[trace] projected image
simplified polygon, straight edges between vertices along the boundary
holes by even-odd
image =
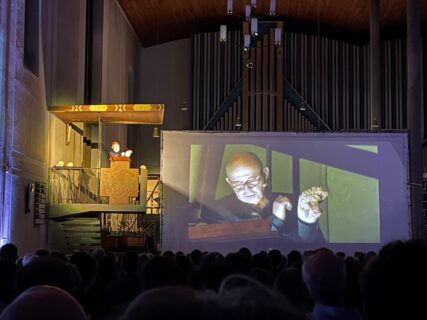
[[[263,133],[253,134],[166,133],[163,142],[162,177],[164,185],[164,226],[162,235],[163,247],[174,250],[188,250],[192,248],[204,248],[208,250],[227,251],[235,250],[245,246],[256,250],[302,246],[306,248],[351,246],[366,250],[373,249],[388,241],[409,238],[408,225],[406,135],[332,134],[300,134],[294,135]]]
[[[296,203],[291,203],[292,195],[285,193],[274,193],[269,186],[269,181],[270,170],[267,166],[263,166],[257,155],[251,152],[236,152],[227,160],[225,169],[226,173],[225,180],[234,192],[231,196],[219,199],[217,204],[212,205],[210,209],[205,209],[202,213],[200,221],[219,223],[224,223],[232,221],[243,221],[265,219],[270,219],[264,223],[254,223],[255,230],[248,229],[246,225],[244,229],[239,229],[239,225],[235,224],[233,234],[239,233],[250,233],[258,231],[260,227],[266,226],[264,232],[277,231],[286,237],[290,237],[294,240],[325,242],[324,238],[318,226],[318,221],[322,213],[320,204],[328,195],[328,187],[320,185],[311,187],[305,190],[300,194]],[[286,227],[286,223],[293,219],[293,211],[297,211],[298,221],[297,231]],[[296,206],[297,210],[292,209]],[[204,236],[203,232],[200,237]]]

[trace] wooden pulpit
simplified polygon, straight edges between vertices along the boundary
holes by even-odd
[[[110,168],[101,168],[100,191],[100,197],[108,197],[109,201],[109,204],[128,204],[132,201],[129,199],[138,197],[139,184],[138,179],[139,170],[130,168],[131,159],[123,156],[114,156],[110,158]]]

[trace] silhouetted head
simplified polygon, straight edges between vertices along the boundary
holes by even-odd
[[[30,320],[35,319],[52,320],[56,319],[67,320],[86,320],[87,318],[82,308],[76,300],[69,294],[59,288],[47,286],[38,286],[28,289],[19,296],[4,310],[0,316],[0,320]]]
[[[399,241],[385,245],[380,251],[377,257],[371,258],[369,263],[366,266],[361,278],[362,290],[362,297],[364,301],[365,311],[369,320],[386,319],[427,319],[427,310],[425,306],[427,299],[427,249],[426,245],[415,241],[409,241],[405,242]]]
[[[217,312],[218,309],[215,304],[216,297],[201,293],[188,288],[176,287],[165,287],[153,289],[143,293],[133,300],[120,320],[137,320],[141,319],[148,320],[168,319],[181,320],[196,320],[203,319],[210,320],[219,319]]]
[[[225,262],[230,268],[231,272],[244,274],[248,274],[250,270],[251,266],[251,260],[248,256],[243,253],[238,252],[236,253],[231,253],[227,254],[225,258]]]
[[[40,257],[45,256],[49,256],[50,254],[50,252],[48,250],[44,249],[40,249],[36,250],[34,254]]]
[[[271,269],[271,262],[267,254],[259,253],[258,253],[253,256],[251,261],[252,267],[253,268],[257,268],[255,267],[261,268],[267,271],[270,271]]]
[[[309,295],[302,278],[302,272],[295,268],[286,268],[279,273],[276,278],[274,285],[275,290],[283,294],[292,305],[301,310],[308,311],[308,306],[310,303]]]
[[[234,274],[225,278],[222,282],[219,289],[219,294],[222,295],[231,290],[248,287],[262,287],[262,284],[252,277],[241,274]]]
[[[219,302],[222,312],[221,319],[230,320],[238,319],[253,320],[265,319],[274,320],[295,320],[304,319],[303,315],[299,315],[295,309],[282,297],[276,294],[262,285],[249,285],[238,288],[223,291],[219,296]]]
[[[142,285],[144,290],[152,289],[158,287],[179,285],[181,282],[181,277],[179,268],[176,264],[172,259],[161,256],[157,256],[152,259],[148,261],[145,265],[142,270]]]
[[[15,263],[9,260],[0,260],[0,303],[8,304],[12,301],[15,296],[15,291],[16,273],[17,267]]]
[[[165,257],[173,259],[173,258],[175,255],[172,251],[168,250],[166,251],[162,254],[164,257]]]
[[[11,261],[16,262],[16,261],[18,257],[18,249],[15,245],[11,243],[6,243],[8,244],[3,245],[0,250],[0,259],[10,260]]]
[[[105,283],[109,283],[114,281],[117,280],[117,271],[115,259],[113,257],[106,255],[99,259],[98,266],[98,271],[96,275],[96,280],[99,282]]]
[[[346,255],[344,252],[340,251],[338,252],[336,252],[336,256],[342,259],[345,259]]]
[[[173,259],[178,267],[179,267],[182,279],[182,283],[185,284],[188,280],[190,276],[194,269],[193,265],[188,257],[184,255],[179,255],[177,254]]]
[[[328,249],[320,249],[318,251],[305,261],[302,267],[303,277],[305,283],[311,296],[316,303],[335,306],[340,306],[343,302],[346,275],[344,261]]]
[[[240,249],[239,248],[239,253],[241,253],[245,255],[250,259],[252,258],[252,254],[250,250],[248,248],[244,247]]]
[[[269,273],[266,269],[258,267],[257,267],[250,269],[250,276],[252,277],[259,282],[265,285],[269,285],[270,283],[270,278],[271,278]]]
[[[121,268],[126,274],[135,273],[139,270],[139,258],[137,252],[133,251],[126,251],[123,255],[121,261]]]
[[[268,251],[268,255],[271,262],[271,265],[274,267],[279,267],[282,261],[282,255],[280,251],[276,249],[275,249]]]
[[[191,252],[190,256],[191,262],[195,265],[199,265],[201,261],[202,257],[202,252],[200,250],[196,249],[195,249]]]
[[[287,256],[288,264],[288,266],[293,267],[295,263],[302,261],[302,256],[300,252],[296,250],[292,250]]]
[[[58,259],[64,262],[68,262],[68,260],[66,256],[62,252],[56,251],[52,251],[50,254],[51,257]]]
[[[99,247],[100,248],[96,248],[92,250],[91,255],[97,260],[98,260],[105,256],[106,254],[104,249]]]
[[[48,256],[49,257],[39,257],[32,261],[21,269],[18,275],[18,291],[22,292],[31,287],[42,285],[48,285],[58,287],[72,294],[74,290],[74,284],[71,271],[64,262]]]
[[[75,265],[81,277],[81,283],[83,286],[87,286],[93,279],[96,271],[96,262],[94,258],[88,253],[84,252],[77,252],[72,255],[70,259],[70,262]]]

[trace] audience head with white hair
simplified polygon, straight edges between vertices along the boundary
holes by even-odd
[[[343,260],[335,255],[333,252],[327,249],[320,249],[305,261],[302,268],[304,282],[305,282],[311,296],[315,302],[325,305],[338,306],[342,305],[345,287],[346,272],[345,271],[345,264]]]
[[[304,262],[302,267],[303,279],[315,304],[312,314],[315,319],[320,320],[364,320],[358,309],[344,306],[344,300],[346,288],[346,272],[344,260],[327,249],[321,249],[317,251]]]

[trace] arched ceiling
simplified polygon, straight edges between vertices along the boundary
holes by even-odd
[[[230,16],[226,15],[227,0],[118,0],[118,1],[140,39],[143,46],[146,47],[188,37],[197,33],[218,30],[220,24],[225,24],[234,29],[240,29],[243,18],[239,17],[244,15],[244,7],[251,1],[247,0],[233,0],[234,13]],[[300,32],[344,40],[357,43],[369,42],[369,0],[276,0],[277,4],[276,9],[277,16],[272,20],[283,20],[285,31]],[[381,36],[385,38],[406,37],[406,0],[380,0],[380,14]],[[269,0],[258,0],[254,15],[259,16],[268,13],[269,5]],[[421,10],[422,30],[427,29],[427,0],[420,0]]]

